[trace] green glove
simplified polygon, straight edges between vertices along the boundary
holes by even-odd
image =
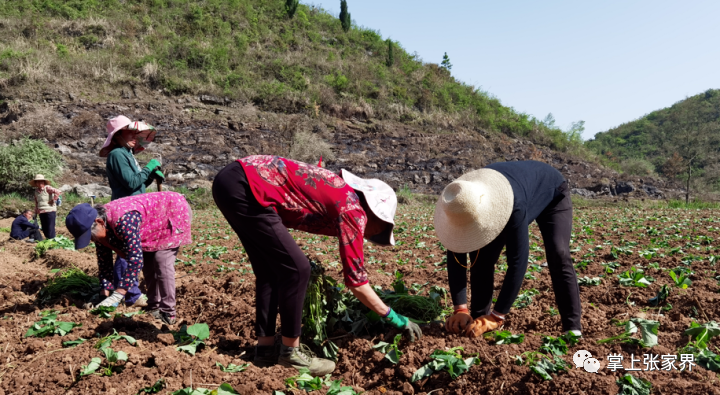
[[[158,169],[156,168],[154,172],[152,173],[155,178],[161,180],[159,181],[163,182],[165,181],[165,177],[163,173]]]
[[[395,311],[391,309],[389,315],[383,319],[392,326],[397,329],[401,329],[408,332],[412,343],[418,338],[422,337],[422,333],[418,325],[410,320],[406,317],[396,313]]]
[[[151,159],[147,165],[146,168],[147,168],[152,172],[156,167],[160,167],[161,166],[160,162],[155,159]]]

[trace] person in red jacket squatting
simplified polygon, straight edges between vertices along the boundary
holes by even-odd
[[[276,156],[257,155],[240,159],[221,170],[214,179],[212,190],[215,202],[238,236],[248,255],[256,278],[256,332],[258,339],[254,361],[255,366],[265,367],[277,364],[298,369],[308,368],[313,375],[320,376],[333,372],[335,365],[332,361],[315,357],[304,344],[300,344],[302,310],[311,270],[310,263],[289,232],[288,227],[316,234],[338,237],[345,284],[360,301],[394,327],[408,332],[411,342],[422,335],[419,327],[384,304],[370,286],[364,265],[363,238],[380,245],[394,245],[393,230],[397,200],[393,188],[378,179],[361,179],[343,169],[341,177],[324,168]],[[278,352],[274,341],[278,306],[281,320],[282,343]]]

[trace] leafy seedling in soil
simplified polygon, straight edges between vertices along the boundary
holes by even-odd
[[[406,286],[401,272],[395,271],[395,279],[392,284],[393,291],[388,292],[382,291],[378,293],[379,297],[394,310],[398,313],[407,317],[417,323],[427,323],[438,319],[442,319],[444,315],[444,309],[440,304],[439,291],[444,291],[444,289],[433,288],[429,291],[430,297],[409,294],[409,290]]]
[[[99,372],[102,375],[107,376],[111,376],[114,372],[118,372],[122,371],[122,367],[118,366],[117,365],[119,361],[127,361],[128,355],[122,351],[115,351],[108,347],[100,350],[104,353],[108,365]],[[86,366],[82,365],[80,375],[81,377],[95,373],[101,366],[102,360],[96,357],[91,359],[91,362]]]
[[[468,371],[470,367],[476,364],[479,365],[480,361],[478,357],[472,357],[464,359],[458,351],[462,351],[463,347],[455,347],[447,351],[435,350],[430,356],[431,361],[419,368],[411,377],[411,382],[415,382],[430,376],[436,372],[447,371],[453,380],[462,374]]]
[[[661,287],[656,296],[648,300],[648,304],[653,307],[655,307],[665,302],[668,296],[669,296],[670,290],[669,286],[666,284]]]
[[[359,395],[353,389],[352,387],[348,386],[341,386],[341,380],[334,380],[331,385],[326,395]]]
[[[222,364],[220,362],[216,362],[216,366],[220,367],[221,371],[229,373],[235,373],[242,372],[246,370],[248,366],[248,364],[236,365],[231,363],[226,367]]]
[[[514,335],[509,331],[505,330],[506,331],[496,331],[487,333],[483,336],[487,339],[491,339],[495,341],[495,345],[508,344],[519,344],[523,343],[525,336],[524,334],[520,334]]]
[[[85,342],[88,339],[80,338],[78,340],[70,341],[66,341],[62,342],[62,346],[64,347],[71,348],[81,344]]]
[[[679,274],[677,274],[673,271],[669,271],[669,275],[673,281],[676,287],[683,289],[687,289],[692,283],[692,282],[685,273]]]
[[[29,328],[24,337],[39,337],[41,338],[50,335],[56,334],[63,336],[70,332],[75,327],[83,325],[71,322],[65,322],[57,321],[57,313],[43,312],[45,313],[41,313],[42,317],[39,321],[35,323]]]
[[[516,308],[523,308],[527,307],[531,305],[533,300],[532,297],[540,292],[535,289],[531,289],[522,292],[518,296],[514,302],[512,306]]]
[[[61,248],[69,250],[75,250],[73,241],[62,235],[59,235],[54,238],[41,241],[37,242],[35,246],[35,254],[38,258],[44,255],[48,250],[52,249]]]
[[[591,278],[586,276],[578,279],[578,284],[581,286],[597,286],[601,284],[602,280],[601,278],[597,277]]]
[[[179,345],[176,350],[186,352],[194,356],[197,350],[197,347],[205,344],[204,341],[208,338],[210,333],[208,325],[204,323],[197,323],[190,326],[184,325],[179,332],[174,333]]]
[[[631,318],[625,325],[625,332],[620,335],[596,341],[599,344],[610,343],[616,341],[629,344],[635,344],[647,348],[653,347],[658,344],[658,333],[659,321],[647,320],[639,318]],[[638,328],[641,333],[641,339],[634,338],[632,335],[638,332]]]
[[[568,345],[573,346],[578,343],[579,336],[576,335],[571,332],[567,333],[556,338],[551,336],[542,336],[543,343],[539,350],[548,354],[557,355],[566,355],[568,351]]]
[[[45,305],[57,299],[63,295],[69,295],[79,297],[86,299],[100,292],[101,287],[97,277],[87,275],[85,272],[77,268],[72,268],[61,272],[56,273],[54,277],[49,280],[44,287],[39,290],[36,300],[40,306]]]
[[[394,364],[398,363],[400,358],[403,354],[399,349],[398,344],[402,337],[402,333],[395,336],[393,343],[382,342],[382,341],[372,347],[374,349],[384,354],[386,359],[387,359]]]
[[[650,277],[644,275],[644,270],[634,267],[629,270],[624,272],[618,276],[620,285],[627,286],[640,287],[644,288],[651,284],[655,280]]]
[[[97,349],[103,349],[111,346],[113,341],[118,340],[124,339],[130,344],[134,346],[137,344],[136,339],[130,336],[126,335],[120,335],[113,327],[113,334],[100,338],[94,347]]]
[[[114,312],[116,309],[116,307],[108,306],[100,306],[96,308],[91,310],[90,309],[90,313],[94,315],[98,315],[100,319],[101,318],[111,318],[111,317],[110,313]]]
[[[620,389],[619,395],[650,395],[652,388],[652,384],[648,381],[644,379],[635,377],[629,374],[626,374],[618,380],[616,382]]]
[[[165,384],[164,379],[162,378],[157,381],[151,386],[145,387],[140,390],[136,395],[145,394],[153,394],[158,393],[164,388]]]
[[[309,392],[322,389],[323,385],[329,385],[329,379],[331,375],[327,374],[324,379],[320,377],[314,377],[310,375],[309,369],[305,368],[300,368],[298,376],[293,376],[285,380],[287,386],[292,389],[304,390],[307,392]]]
[[[692,322],[690,328],[685,331],[684,334],[691,337],[691,341],[679,351],[683,354],[692,354],[696,356],[696,360],[699,365],[711,371],[720,371],[720,356],[714,353],[708,349],[710,339],[716,336],[720,335],[720,326],[714,321],[703,324]]]
[[[545,380],[552,380],[551,373],[559,374],[560,373],[567,370],[570,365],[555,354],[551,358],[538,351],[528,351],[519,356],[515,356],[516,364],[521,366],[526,365],[536,374]]]
[[[240,395],[230,384],[226,383],[222,383],[218,388],[214,390],[210,390],[203,388],[187,388],[175,391],[170,394],[173,395]]]

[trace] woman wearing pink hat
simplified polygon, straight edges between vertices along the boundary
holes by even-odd
[[[298,369],[308,368],[311,374],[319,376],[332,372],[336,366],[332,361],[315,357],[299,340],[303,305],[311,269],[309,261],[288,231],[288,227],[316,234],[338,237],[345,284],[359,300],[395,328],[407,331],[412,341],[422,335],[419,327],[384,304],[370,286],[364,265],[363,238],[380,245],[394,245],[393,230],[397,200],[393,189],[382,181],[361,179],[344,170],[341,177],[323,168],[275,156],[260,155],[243,158],[227,166],[216,175],[212,188],[215,202],[238,236],[248,254],[256,279],[256,332],[258,339],[254,361],[255,365],[262,367],[277,364]],[[282,341],[279,351],[274,342],[278,309],[280,314]]]
[[[108,136],[99,154],[100,157],[107,157],[106,164],[106,170],[112,193],[112,200],[144,193],[146,187],[150,185],[155,178],[164,179],[164,175],[160,171],[160,162],[155,159],[150,160],[147,166],[141,169],[133,154],[140,152],[145,149],[144,145],[152,140],[156,136],[153,128],[150,133],[146,133],[140,138],[138,125],[122,115],[109,120],[106,126]]]

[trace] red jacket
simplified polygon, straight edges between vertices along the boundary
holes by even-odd
[[[354,287],[368,283],[368,276],[364,267],[363,238],[367,217],[354,190],[339,176],[323,168],[276,156],[255,155],[237,160],[243,167],[254,196],[263,207],[271,207],[277,212],[285,226],[315,234],[338,237],[340,255],[343,266],[343,273],[346,285]]]

